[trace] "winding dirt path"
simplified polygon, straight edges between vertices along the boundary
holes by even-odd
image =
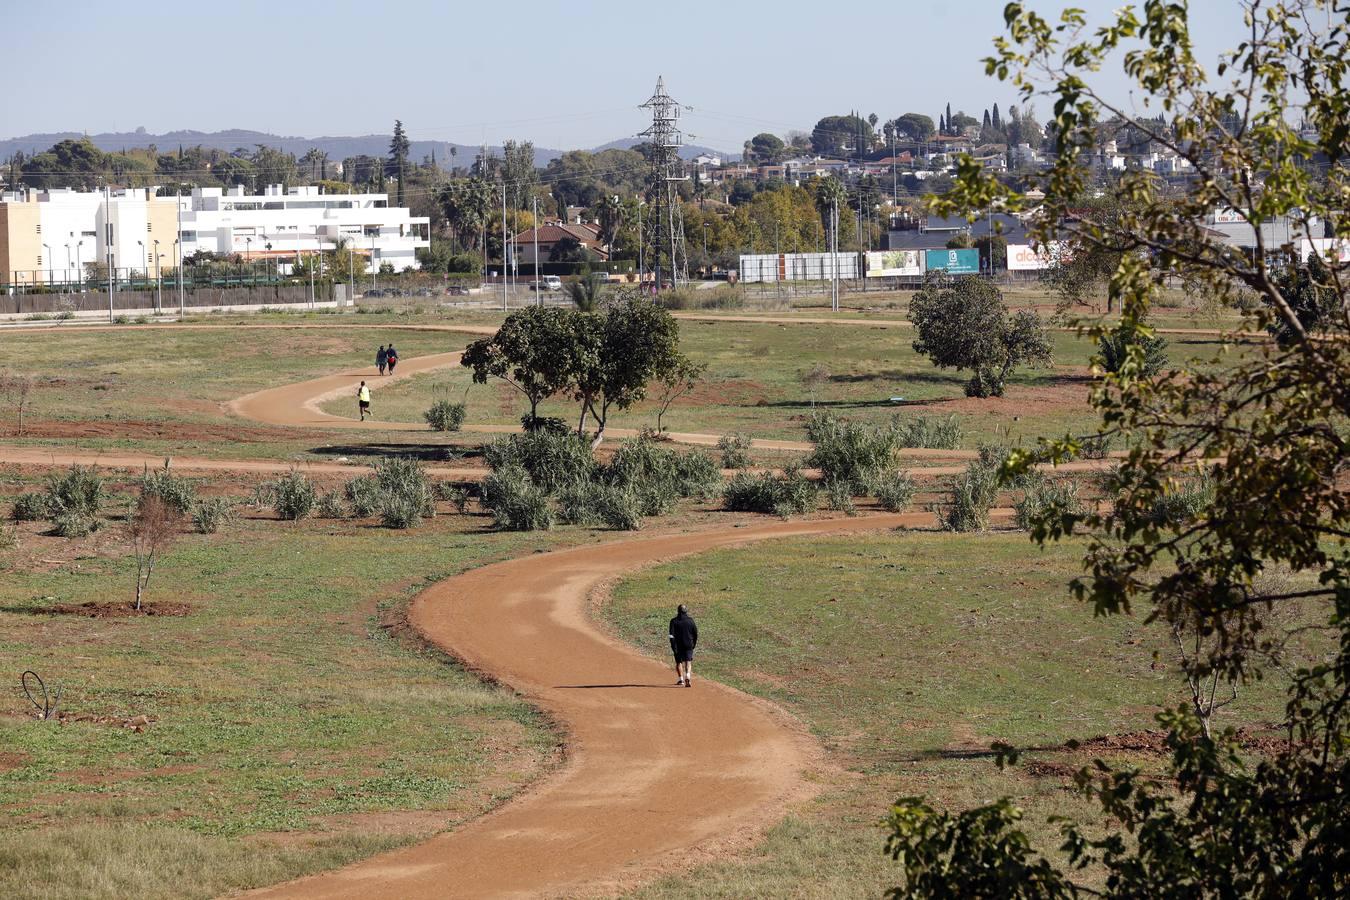
[[[930,524],[932,516],[919,513],[766,524],[620,541],[525,557],[471,571],[428,588],[412,602],[411,621],[424,636],[485,674],[517,690],[556,719],[567,732],[568,762],[555,776],[497,812],[415,846],[249,895],[275,898],[400,898],[568,896],[631,884],[681,860],[745,845],[783,815],[788,805],[813,793],[806,775],[818,758],[814,742],[774,707],[732,689],[699,679],[696,665],[693,689],[675,688],[671,668],[599,632],[587,614],[589,596],[598,585],[646,565],[693,553],[776,538]],[[665,636],[659,634],[647,649],[662,652]]]

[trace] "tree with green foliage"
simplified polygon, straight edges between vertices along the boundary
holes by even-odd
[[[1085,513],[1051,504],[1030,523],[1037,542],[1086,532],[1086,572],[1071,589],[1097,615],[1142,614],[1179,635],[1204,635],[1180,660],[1181,690],[1197,684],[1234,687],[1278,673],[1288,680],[1283,742],[1255,753],[1209,720],[1212,704],[1194,700],[1158,714],[1169,754],[1161,773],[1099,760],[1076,775],[1075,787],[1104,813],[1105,824],[1059,820],[1063,843],[1038,849],[1021,828],[1022,811],[1008,798],[970,809],[939,811],[921,797],[902,797],[891,810],[888,851],[903,867],[904,884],[893,893],[905,897],[1330,897],[1350,894],[1350,515],[1347,468],[1350,463],[1350,295],[1336,276],[1326,329],[1333,341],[1311,333],[1281,281],[1259,225],[1281,216],[1325,222],[1338,238],[1350,234],[1345,201],[1350,174],[1334,162],[1350,156],[1350,9],[1322,0],[1252,1],[1242,10],[1244,43],[1223,55],[1211,78],[1196,58],[1185,4],[1147,0],[1140,11],[1125,6],[1091,31],[1079,9],[1049,20],[1015,2],[1006,8],[1008,35],[998,39],[986,70],[1017,85],[1025,100],[1041,93],[1053,99],[1058,154],[1051,169],[1014,190],[968,160],[960,163],[955,188],[933,205],[947,215],[982,210],[996,203],[1013,212],[1039,210],[1029,220],[1033,240],[1046,241],[1064,232],[1119,256],[1107,288],[1121,311],[1112,329],[1128,339],[1120,370],[1104,374],[1091,400],[1103,419],[1098,434],[1046,441],[1034,451],[1013,450],[1002,467],[1005,478],[1083,454],[1092,439],[1119,438],[1133,449],[1108,479],[1112,502]],[[1148,375],[1141,341],[1164,272],[1194,281],[1223,301],[1255,293],[1261,303],[1243,306],[1243,330],[1277,327],[1287,339],[1254,344],[1221,371],[1185,367]],[[1123,120],[1193,164],[1194,176],[1181,185],[1163,186],[1143,173],[1123,173],[1110,191],[1128,202],[1116,220],[1068,217],[1092,177],[1089,155],[1102,119]],[[1297,605],[1300,630],[1321,632],[1324,650],[1302,662],[1279,655],[1282,637],[1268,615]],[[1254,227],[1254,251],[1238,252],[1205,227],[1206,216],[1216,207],[1234,210]],[[1196,457],[1209,462],[1204,503],[1170,504]],[[1136,90],[1097,85],[1101,67],[1118,59]],[[1161,123],[1113,100],[1128,94],[1162,113]],[[998,763],[1014,762],[1015,749],[999,746]]]
[[[390,145],[388,163],[389,171],[397,178],[397,189],[396,200],[397,206],[401,207],[405,206],[405,171],[407,167],[411,144],[403,128],[401,121],[396,119]]]
[[[437,195],[447,226],[454,235],[460,249],[477,248],[481,250],[484,232],[489,215],[493,207],[492,185],[483,178],[472,177],[449,182],[438,190]]]
[[[851,153],[855,155],[867,152],[875,139],[875,133],[872,127],[866,120],[851,114],[844,116],[826,116],[817,122],[811,133],[810,139],[812,151],[822,156],[845,157]]]
[[[528,307],[509,315],[495,334],[470,343],[461,358],[461,365],[471,369],[474,383],[485,384],[490,377],[500,379],[525,396],[530,405],[529,419],[536,420],[538,403],[566,389],[574,378],[576,323],[569,311],[554,307]]]
[[[920,113],[910,112],[902,115],[893,121],[896,135],[912,141],[927,141],[937,132],[931,117]]]
[[[1052,360],[1050,344],[1043,325],[1033,311],[1021,310],[1010,317],[1001,292],[991,281],[975,276],[948,277],[943,272],[930,272],[911,301],[910,316],[918,336],[913,345],[915,352],[928,356],[938,367],[972,371],[973,375],[966,387],[966,395],[974,397],[1003,396],[1008,376],[1019,364],[1049,365]]]
[[[786,145],[780,137],[770,133],[759,133],[746,142],[744,148],[744,157],[746,162],[767,165],[778,163],[782,160],[786,152]]]
[[[1272,280],[1306,333],[1318,333],[1336,327],[1343,300],[1339,277],[1323,260],[1320,254],[1313,252],[1305,263],[1293,260],[1273,273]],[[1281,317],[1275,316],[1266,328],[1282,344],[1290,344],[1298,335]]]
[[[578,314],[572,384],[577,398],[583,405],[582,426],[588,412],[596,424],[593,447],[603,442],[609,411],[626,409],[645,398],[650,383],[679,365],[679,325],[669,312],[634,289],[618,290],[601,314]]]

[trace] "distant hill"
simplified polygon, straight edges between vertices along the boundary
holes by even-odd
[[[239,148],[251,149],[260,144],[300,156],[312,148],[317,148],[335,162],[357,155],[386,156],[391,135],[331,136],[314,137],[286,136],[241,129],[207,132],[183,130],[154,135],[142,128],[132,132],[91,134],[87,136],[100,149],[109,152],[154,146],[161,152],[175,152],[179,145],[186,147],[199,145],[229,152]],[[479,150],[478,146],[439,141],[412,140],[410,157],[419,161],[434,154],[438,163],[447,168],[471,163]],[[84,137],[79,131],[30,135],[0,140],[0,160],[9,158],[16,152],[32,155],[46,150],[59,141]],[[535,147],[535,164],[540,168],[564,152],[549,148]],[[630,148],[640,142],[637,138],[626,138],[593,149]],[[718,153],[707,148],[690,145],[681,149],[681,156],[689,160],[703,152]],[[488,148],[501,156],[501,147]]]
[[[732,154],[702,145],[690,144],[681,146],[678,154],[682,159],[691,160],[700,155],[708,154],[721,157],[725,161],[738,161],[741,154]],[[611,149],[629,149],[643,142],[638,138],[624,138],[610,142],[594,149],[596,151]]]

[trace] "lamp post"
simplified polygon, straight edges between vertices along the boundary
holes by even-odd
[[[708,229],[711,224],[706,221],[702,223],[703,237],[704,262],[707,274],[711,275],[712,266],[708,256]]]
[[[50,287],[54,277],[53,262],[51,256],[51,246],[45,243],[43,245],[46,255],[48,266],[48,277],[47,282]]]
[[[75,243],[76,275],[81,287],[81,292],[83,292],[84,282],[84,277],[82,269],[81,252],[83,238]]]
[[[152,243],[154,247],[154,257],[156,272],[156,292],[155,311],[158,315],[162,310],[162,300],[161,255],[159,251],[160,240],[154,239]]]
[[[376,233],[372,232],[370,235],[371,241],[370,263],[371,267],[371,284],[372,290],[376,289],[376,271],[375,258],[376,250],[375,241]]]
[[[70,279],[69,277],[71,269],[71,244],[68,242],[64,245],[67,252],[67,263],[65,271],[65,277],[63,281],[68,284]]]
[[[253,238],[250,236],[246,236],[245,240],[246,244],[246,249],[245,260],[249,263],[250,277],[250,287],[252,288],[255,282],[251,254],[251,245]]]

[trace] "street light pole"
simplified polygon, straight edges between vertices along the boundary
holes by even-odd
[[[159,248],[160,241],[157,239],[152,240],[154,248],[156,272],[156,302],[155,311],[157,315],[162,312],[162,285],[161,268]]]
[[[54,278],[53,262],[51,256],[51,246],[45,243],[43,245],[47,255],[48,271],[48,277],[47,281],[49,288]]]
[[[502,279],[502,294],[503,312],[507,312],[507,277],[506,273],[507,265],[507,233],[506,210],[506,185],[503,179],[502,192],[502,262],[503,266],[501,275]]]
[[[375,242],[375,234],[371,233],[371,252],[370,256],[371,274],[371,284],[372,290],[376,289],[376,276],[375,255],[376,251]]]
[[[541,288],[541,279],[539,257],[538,237],[539,225],[537,206],[537,197],[532,197],[533,239],[534,263],[533,267],[535,284],[536,306],[542,305],[540,292]]]

